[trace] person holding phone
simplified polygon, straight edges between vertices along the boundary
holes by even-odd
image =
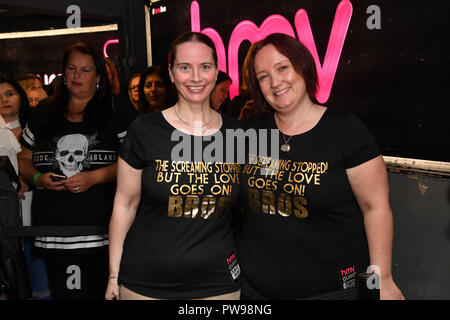
[[[67,177],[63,175],[59,175],[53,174],[54,175],[50,175],[50,179],[54,182],[57,182],[67,179]]]
[[[19,155],[19,165],[20,171],[26,181],[35,187],[35,191],[32,206],[32,225],[58,226],[83,225],[99,226],[108,224],[112,208],[115,189],[117,152],[129,124],[137,113],[126,97],[122,99],[111,95],[104,59],[98,51],[80,41],[65,50],[63,58],[63,84],[54,95],[39,104],[21,135],[22,151]],[[106,287],[108,272],[108,234],[92,234],[87,236],[59,237],[37,237],[34,244],[36,252],[43,256],[47,267],[51,292],[54,299],[102,299]]]

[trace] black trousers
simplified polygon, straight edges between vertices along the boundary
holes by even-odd
[[[44,261],[46,265],[49,284],[52,296],[54,300],[104,300],[104,296],[106,290],[109,272],[108,263],[108,247],[95,250],[95,253],[87,254],[70,254],[70,250],[67,254],[47,254],[43,256]]]

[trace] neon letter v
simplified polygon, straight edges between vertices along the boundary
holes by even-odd
[[[308,17],[307,12],[303,9],[298,10],[295,16],[295,25],[299,41],[305,45],[311,53],[315,61],[318,77],[319,86],[316,97],[319,103],[325,103],[329,98],[332,86],[348,28],[352,14],[352,3],[348,0],[342,0],[339,4],[336,10],[335,18],[333,23],[328,45],[324,60],[323,66],[321,65]]]

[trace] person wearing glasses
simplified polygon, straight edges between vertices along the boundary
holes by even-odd
[[[138,109],[139,95],[139,83],[141,76],[140,74],[133,74],[135,75],[131,76],[128,85],[128,93],[129,99],[132,104],[135,108],[136,109]]]

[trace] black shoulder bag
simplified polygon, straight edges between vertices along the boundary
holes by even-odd
[[[22,238],[18,237],[11,237],[5,238],[2,231],[6,227],[14,227],[22,225],[21,212],[21,205],[18,193],[20,189],[20,184],[19,179],[8,157],[2,155],[0,158],[0,291],[10,300],[18,299],[23,300],[31,298],[32,296],[27,266],[24,255]],[[12,184],[15,183],[16,187]]]

